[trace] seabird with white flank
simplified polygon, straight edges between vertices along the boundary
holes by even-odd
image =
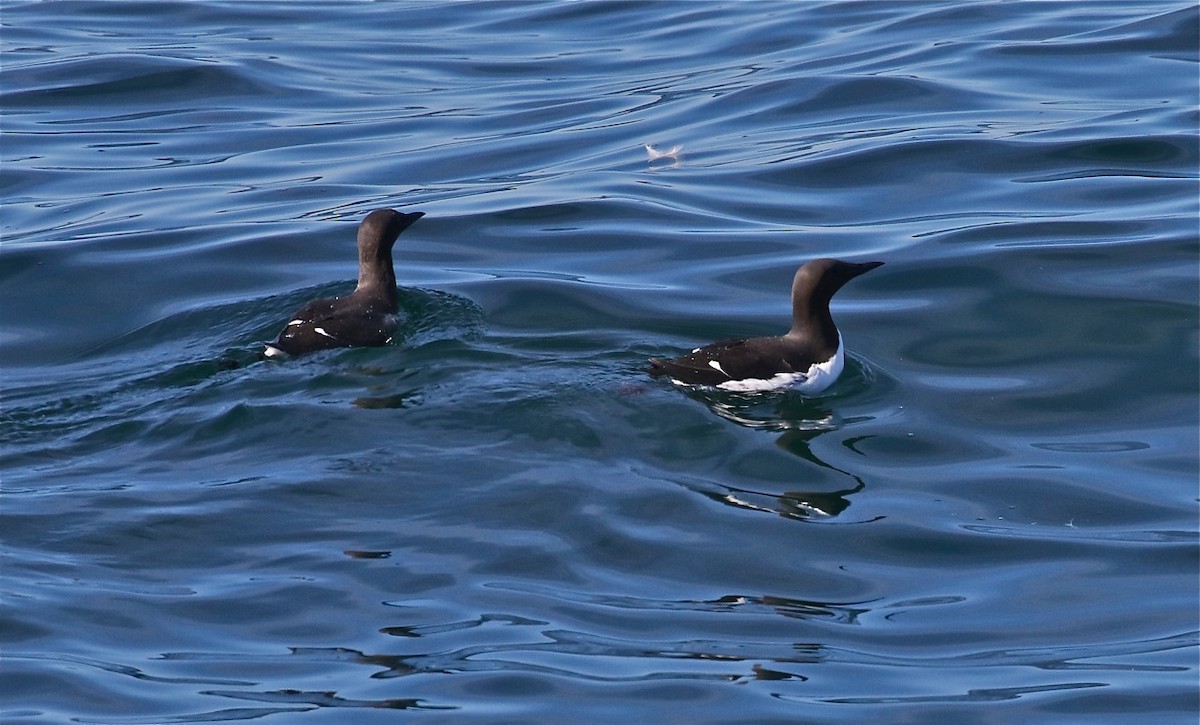
[[[694,350],[689,354],[670,360],[659,358],[650,359],[650,374],[655,377],[667,375],[677,384],[711,386],[726,390],[747,392],[789,387],[805,394],[815,395],[825,390],[837,380],[844,367],[844,348],[840,333],[834,323],[829,308],[832,297],[848,281],[880,266],[883,262],[852,263],[831,259],[817,259],[805,263],[797,271],[792,284],[792,328],[783,336],[723,340]]]
[[[422,212],[403,213],[390,209],[377,209],[366,215],[358,229],[357,242],[359,261],[358,285],[350,295],[314,300],[298,310],[273,342],[267,344],[264,353],[268,358],[284,358],[298,354],[339,347],[360,347],[381,346],[390,342],[397,326],[398,301],[391,249],[402,231],[423,216]]]

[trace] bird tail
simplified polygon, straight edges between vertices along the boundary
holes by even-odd
[[[650,366],[649,373],[652,377],[658,377],[669,373],[668,368],[670,361],[660,358],[650,358],[648,362]]]

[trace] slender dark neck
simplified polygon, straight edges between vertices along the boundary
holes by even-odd
[[[812,343],[820,342],[826,345],[834,347],[838,344],[838,333],[829,309],[829,305],[833,295],[819,286],[814,290],[800,283],[799,272],[793,286],[792,295],[793,317],[792,327],[787,336],[806,340]]]
[[[391,250],[372,249],[360,247],[359,252],[359,277],[355,293],[363,295],[382,296],[389,308],[394,311],[398,305],[396,286]]]

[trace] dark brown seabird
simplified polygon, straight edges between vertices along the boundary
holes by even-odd
[[[359,225],[357,237],[359,264],[358,285],[350,295],[311,301],[295,313],[276,339],[267,345],[263,355],[269,358],[280,358],[329,348],[382,346],[390,342],[397,326],[398,301],[391,249],[402,231],[423,216],[422,212],[403,213],[390,209],[378,209],[369,213]]]
[[[807,394],[819,394],[836,381],[844,368],[844,349],[840,333],[834,323],[829,308],[832,297],[848,281],[880,266],[883,262],[852,263],[831,259],[816,259],[803,264],[795,274],[792,286],[792,304],[793,318],[791,330],[783,336],[724,340],[695,349],[691,353],[672,360],[650,358],[650,374],[655,377],[667,375],[677,384],[711,386],[727,390],[748,392],[788,387]]]

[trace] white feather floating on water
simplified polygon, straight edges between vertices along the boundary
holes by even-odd
[[[682,145],[676,145],[667,150],[662,151],[649,144],[643,144],[648,155],[648,159],[652,162],[657,160],[668,159],[678,161],[682,149]]]

